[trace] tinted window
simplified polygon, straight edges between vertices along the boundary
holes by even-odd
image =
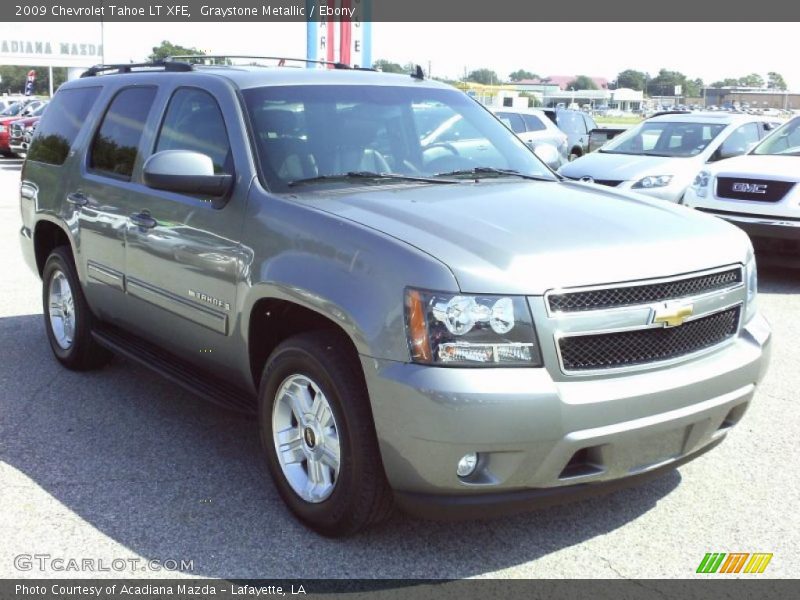
[[[521,133],[526,131],[525,125],[523,119],[519,114],[506,112],[498,112],[497,115],[500,120],[507,125],[510,129],[516,133]]]
[[[90,168],[122,178],[129,179],[132,174],[144,125],[157,89],[150,87],[125,89],[115,96],[105,116],[93,143],[90,158]]]
[[[58,92],[50,103],[50,107],[39,123],[26,159],[57,165],[63,164],[69,153],[72,144],[88,114],[97,99],[101,87],[88,87],[62,90]]]
[[[199,89],[184,88],[176,91],[170,101],[158,139],[155,151],[172,150],[190,150],[209,156],[213,161],[215,173],[232,172],[232,159],[229,141],[222,114],[216,100],[208,93]]]
[[[522,117],[527,127],[527,131],[541,131],[546,129],[546,125],[538,116],[525,114]]]

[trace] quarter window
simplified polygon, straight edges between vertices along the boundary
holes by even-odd
[[[82,87],[62,90],[55,94],[46,115],[43,116],[33,140],[27,156],[28,160],[57,165],[63,164],[67,157],[74,141],[89,112],[95,103],[101,89],[100,87]]]
[[[167,150],[188,150],[204,154],[211,158],[216,173],[232,173],[232,155],[228,136],[221,111],[215,99],[208,93],[202,90],[190,88],[181,88],[175,92],[170,101],[156,144],[156,152]]]
[[[126,180],[130,179],[138,154],[138,148],[147,118],[156,93],[156,87],[139,87],[125,89],[118,93],[112,101],[92,144],[89,168]]]

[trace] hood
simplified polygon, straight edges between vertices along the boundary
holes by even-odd
[[[401,185],[303,193],[294,199],[390,235],[423,251],[444,263],[453,273],[464,293],[493,293],[539,295],[552,288],[602,284],[675,275],[745,261],[750,248],[746,235],[734,226],[688,208],[573,182],[538,182],[507,179],[448,185]]]
[[[637,180],[648,175],[679,175],[689,171],[693,177],[700,169],[700,165],[703,161],[697,157],[663,157],[605,153],[598,151],[586,155],[562,167],[558,172],[572,179],[579,179],[586,176],[596,180],[613,180],[626,181]]]
[[[766,178],[789,181],[800,181],[800,156],[758,155],[751,154],[728,159],[717,162],[711,170],[716,176],[742,176],[756,178]]]

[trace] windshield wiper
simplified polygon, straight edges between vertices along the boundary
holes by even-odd
[[[408,175],[391,173],[382,173],[367,171],[351,171],[346,173],[330,175],[322,175],[290,181],[287,185],[290,187],[321,182],[328,182],[345,181],[353,179],[389,179],[401,181],[413,181],[425,183],[443,184],[458,183],[457,181],[429,177]]]
[[[510,169],[502,169],[491,167],[476,167],[469,169],[465,169],[439,173],[434,176],[441,177],[465,175],[475,176],[484,175],[514,176],[526,179],[540,181],[556,181],[558,179],[541,176],[523,174],[518,171]]]

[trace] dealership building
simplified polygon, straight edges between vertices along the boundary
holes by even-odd
[[[553,75],[545,78],[528,80],[522,80],[511,85],[516,91],[532,93],[540,98],[543,105],[547,107],[554,107],[560,104],[567,106],[574,104],[581,106],[587,105],[593,108],[602,107],[628,112],[641,110],[644,99],[643,92],[626,88],[610,89],[610,83],[607,79],[600,77],[590,77],[597,89],[574,89],[569,85],[575,80],[576,76]]]

